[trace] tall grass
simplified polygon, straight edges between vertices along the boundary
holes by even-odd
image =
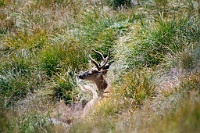
[[[76,85],[76,84],[73,78],[74,78],[72,74],[73,73],[67,72],[63,73],[60,73],[62,74],[56,76],[55,86],[53,89],[54,93],[53,96],[54,98],[58,98],[64,100],[66,104],[73,104],[77,99],[78,91],[75,89]]]
[[[0,106],[1,104],[0,111],[0,121],[1,127],[0,128],[0,132],[4,132],[8,131],[9,127],[10,129],[10,125],[9,118],[7,116],[6,112],[8,111],[4,109],[3,106],[4,106],[2,101],[3,101],[2,97],[1,99]]]
[[[89,68],[89,60],[88,55],[92,54],[92,49],[99,50],[107,55],[108,50],[111,51],[112,57],[115,61],[109,71],[107,77],[115,89],[111,97],[100,103],[89,117],[83,120],[77,120],[73,123],[69,132],[129,132],[133,131],[144,132],[181,132],[184,130],[190,132],[198,132],[199,112],[199,88],[199,40],[200,36],[198,12],[198,2],[193,0],[180,2],[174,1],[145,1],[141,0],[140,5],[130,6],[131,1],[117,0],[110,1],[102,0],[99,2],[76,0],[47,0],[43,1],[39,0],[23,1],[18,1],[13,2],[5,1],[0,1],[0,9],[2,13],[0,16],[0,83],[0,125],[1,123],[0,132],[53,132],[57,129],[51,122],[49,113],[54,106],[50,105],[62,99],[69,107],[81,97],[80,93],[77,88],[75,80],[76,73]],[[180,69],[181,75],[177,80],[181,77],[182,82],[175,88],[165,88],[168,89],[173,89],[166,95],[156,83],[157,72],[163,71],[166,75],[172,68],[176,70]],[[169,107],[168,114],[162,109]],[[174,77],[169,77],[168,81],[172,81]],[[174,104],[170,106],[169,100]],[[164,67],[168,65],[168,70]],[[163,108],[158,106],[163,104]],[[190,110],[184,106],[190,107]],[[180,124],[182,120],[184,124]],[[95,54],[96,58],[100,60]]]
[[[199,132],[199,129],[198,124],[200,120],[199,119],[199,97],[199,72],[196,73],[189,76],[189,79],[184,80],[181,84],[180,87],[178,87],[176,92],[172,95],[178,96],[181,98],[179,99],[175,99],[175,97],[172,101],[172,103],[176,102],[177,103],[175,108],[171,108],[171,109],[167,111],[167,115],[161,120],[157,118],[156,119],[152,126],[150,126],[147,130],[147,131],[154,132]]]
[[[49,132],[52,130],[48,127],[50,126],[51,126],[51,125],[50,121],[48,121],[46,116],[38,114],[31,114],[27,116],[22,116],[20,120],[19,118],[19,129],[17,129],[19,133],[20,132],[31,132],[29,133],[38,132]]]
[[[154,27],[150,25],[150,29],[144,27],[144,29],[143,30],[139,32],[140,37],[144,39],[140,41],[135,44],[131,44],[130,50],[131,50],[128,56],[129,67],[138,66],[147,66],[151,67],[155,65],[157,65],[162,62],[165,57],[166,54],[174,54],[178,52],[179,51],[183,50],[184,47],[191,43],[193,43],[197,41],[199,36],[199,31],[197,27],[199,22],[198,22],[197,18],[196,18],[190,17],[192,18],[184,18],[176,20],[170,20],[166,21],[162,19],[157,22],[156,27]],[[193,23],[190,22],[195,22]]]
[[[152,82],[152,77],[146,73],[136,71],[136,73],[134,70],[130,71],[121,78],[124,79],[120,82],[122,82],[120,85],[119,92],[121,96],[121,98],[128,99],[130,100],[132,105],[137,107],[138,106],[142,105],[144,100],[147,98],[153,97],[155,92],[154,91],[155,87]],[[124,83],[126,84],[123,84]]]

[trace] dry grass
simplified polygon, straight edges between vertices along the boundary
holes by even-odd
[[[139,5],[130,8],[121,6],[117,10],[118,4],[114,9],[107,0],[101,0],[101,3],[91,1],[73,0],[47,0],[10,1],[0,0],[0,93],[0,132],[117,132],[199,132],[199,109],[199,90],[200,46],[199,40],[200,36],[198,12],[199,10],[199,3],[194,0],[189,1],[185,0],[180,2],[174,1],[147,1],[141,0]],[[91,47],[104,53],[110,48],[112,57],[115,61],[108,72],[107,78],[114,88],[114,92],[111,97],[100,104],[88,118],[80,120],[78,116],[80,116],[82,108],[82,102],[87,100],[91,97],[81,92],[76,83],[76,73],[89,67],[88,54],[92,54]],[[115,4],[121,2],[118,0],[113,0]]]

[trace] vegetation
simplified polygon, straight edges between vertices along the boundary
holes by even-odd
[[[4,0],[0,0],[0,118],[0,132],[23,132],[27,133],[36,132],[127,132],[172,132],[176,133],[183,132],[191,132],[196,133],[200,131],[200,42],[200,2],[197,0],[181,0],[180,2],[175,0],[139,0],[135,1],[125,0],[101,0],[97,1],[89,0],[30,0],[24,1],[18,0],[14,1]],[[91,67],[89,61],[88,55],[92,54],[92,48],[100,51],[106,55],[109,49],[114,62],[107,75],[107,78],[114,88],[112,96],[104,101],[95,108],[94,112],[84,119],[79,119],[83,104],[91,98],[90,94],[82,92],[77,81],[77,74],[81,71],[85,70]],[[94,54],[93,57],[99,59]],[[64,105],[59,101],[64,101]]]

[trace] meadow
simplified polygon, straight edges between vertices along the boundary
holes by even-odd
[[[61,133],[65,132],[74,133],[103,133],[107,132],[114,133],[119,133],[123,132],[130,133],[159,132],[166,133],[170,132],[175,133],[196,133],[200,132],[200,18],[200,0],[138,0],[133,3],[125,0],[22,0],[0,0],[0,126],[0,132],[5,133],[15,133],[56,132]],[[80,119],[82,106],[92,98],[91,94],[82,91],[77,82],[77,75],[82,71],[89,69],[92,65],[89,59],[89,54],[99,61],[101,59],[91,51],[94,49],[100,51],[106,55],[110,51],[111,57],[114,62],[107,73],[106,78],[113,87],[115,92],[102,104],[95,108],[94,112],[84,119]],[[60,122],[57,125],[53,120]]]

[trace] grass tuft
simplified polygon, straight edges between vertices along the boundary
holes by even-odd
[[[122,96],[120,97],[126,100],[124,101],[131,102],[132,107],[133,106],[137,106],[136,107],[143,104],[143,102],[146,98],[150,98],[154,96],[155,94],[155,90],[154,92],[155,87],[152,81],[152,77],[146,72],[147,73],[141,72],[140,72],[132,70],[125,74],[122,78],[124,80],[120,81],[125,84],[120,84],[119,92],[118,93]]]
[[[75,102],[78,94],[78,92],[75,88],[76,84],[73,79],[73,75],[68,72],[65,73],[60,75],[58,75],[56,76],[55,87],[53,89],[53,97],[61,100],[64,100],[66,104],[71,104]]]
[[[183,0],[179,2],[175,0],[170,1],[164,0],[139,0],[135,1],[125,0],[75,0],[30,0],[26,1],[0,0],[0,91],[0,132],[117,132],[199,132],[199,83],[200,53],[199,2],[196,0]],[[77,118],[77,113],[81,113],[83,99],[88,99],[76,84],[75,78],[78,73],[83,70],[88,70],[90,65],[88,55],[90,54],[100,62],[100,57],[91,50],[93,49],[100,51],[106,56],[110,50],[111,54],[111,59],[115,61],[110,68],[106,77],[113,86],[114,90],[111,96],[99,104],[87,118],[81,120]],[[69,129],[61,125],[53,125],[51,122],[51,117],[66,124],[73,122]],[[65,104],[58,103],[59,100],[64,100]],[[61,116],[70,116],[69,121],[67,117],[61,119]]]

